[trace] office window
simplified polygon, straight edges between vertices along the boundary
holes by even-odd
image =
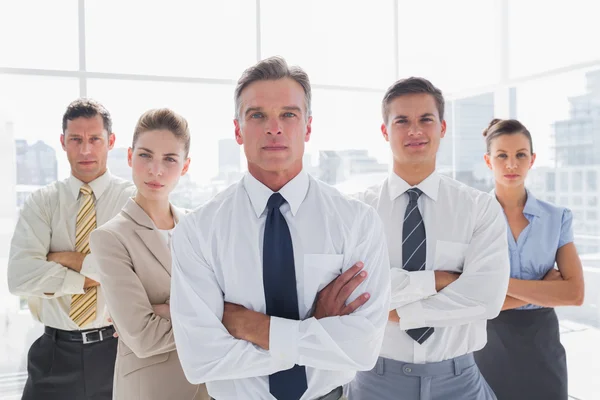
[[[546,190],[550,192],[551,192],[555,191],[555,184],[556,176],[554,172],[547,172],[546,177]]]
[[[78,51],[78,13],[77,0],[46,1],[42,0],[12,1],[0,1],[0,47],[0,67],[78,70],[79,66]]]
[[[318,85],[335,85],[385,89],[395,81],[396,72],[394,68],[394,32],[393,1],[386,0],[368,3],[354,0],[330,0],[326,1],[310,0],[299,3],[277,0],[262,0],[260,5],[261,11],[262,56],[285,55],[289,63],[301,65],[309,73],[312,83]],[[335,21],[334,28],[331,21]]]
[[[534,1],[509,0],[509,11],[510,27],[509,31],[510,57],[510,74],[515,77],[535,74],[573,64],[600,59],[600,49],[596,46],[588,47],[589,39],[600,37],[600,25],[597,25],[595,3],[584,0],[555,1],[550,4],[544,4]],[[533,30],[532,21],[536,21]],[[562,29],[555,29],[558,25]]]
[[[242,70],[256,61],[256,17],[255,2],[239,0],[201,2],[182,0],[172,0],[167,4],[157,0],[126,0],[85,1],[86,15],[87,68],[91,71],[137,74],[179,76],[237,80]]]
[[[597,189],[597,172],[592,170],[588,170],[586,173],[586,187],[587,191],[596,191]]]
[[[569,188],[569,173],[566,171],[561,171],[559,177],[560,175],[560,190],[564,192],[568,192]]]
[[[424,1],[398,1],[399,51],[399,73],[400,77],[422,76],[431,80],[433,84],[448,92],[452,92],[477,87],[482,87],[498,82],[500,73],[499,54],[495,44],[499,42],[498,30],[500,18],[488,18],[492,15],[497,15],[497,2],[488,0],[477,1],[469,0],[460,0],[451,2],[435,0]],[[456,9],[468,10],[468,12],[455,13]],[[452,15],[452,22],[449,26],[448,15]],[[418,39],[414,39],[417,32]]]
[[[574,171],[572,174],[572,190],[576,192],[581,192],[583,188],[583,172],[581,171]]]

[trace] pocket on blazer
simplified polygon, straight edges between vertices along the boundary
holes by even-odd
[[[435,270],[440,270],[452,272],[462,272],[466,253],[469,245],[465,243],[448,241],[438,240],[436,242],[434,265],[433,265]]]
[[[304,254],[304,271],[303,269],[304,290],[303,295],[304,299],[304,303],[308,310],[312,309],[317,293],[340,275],[343,265],[343,254]]]

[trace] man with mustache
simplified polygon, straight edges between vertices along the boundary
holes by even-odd
[[[115,331],[109,322],[102,291],[100,290],[94,260],[89,248],[89,235],[93,229],[114,217],[134,192],[134,184],[111,175],[106,166],[108,153],[114,146],[115,140],[110,113],[100,104],[90,99],[78,99],[71,103],[63,116],[60,140],[71,167],[71,175],[67,179],[55,182],[31,194],[23,206],[11,244],[8,267],[8,283],[11,294],[28,297],[29,308],[34,318],[46,326],[44,334],[34,342],[28,354],[28,376],[22,400],[49,400],[112,400],[112,388],[117,342],[113,335]]]
[[[244,149],[248,162],[248,172],[243,179],[188,216],[176,227],[172,240],[173,265],[171,307],[175,337],[185,375],[193,383],[207,382],[208,393],[216,400],[244,399],[251,400],[337,400],[342,398],[342,387],[354,377],[357,370],[370,370],[376,361],[388,315],[389,293],[389,262],[382,225],[374,209],[356,200],[348,199],[336,190],[309,176],[302,168],[304,145],[311,137],[311,89],[308,77],[302,69],[288,66],[282,58],[269,58],[244,71],[235,90],[235,138]]]
[[[490,400],[496,398],[475,364],[473,352],[482,348],[486,342],[486,320],[498,316],[506,294],[509,274],[509,263],[505,220],[499,205],[491,196],[469,187],[436,172],[436,154],[446,131],[444,116],[444,99],[441,91],[424,78],[408,78],[396,82],[387,91],[382,102],[383,123],[381,129],[384,138],[390,145],[393,156],[393,171],[383,183],[368,190],[359,197],[375,208],[384,222],[391,264],[391,302],[386,330],[380,356],[373,371],[360,372],[350,385],[349,396],[352,400],[422,400],[437,399]]]

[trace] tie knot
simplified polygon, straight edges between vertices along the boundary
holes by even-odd
[[[80,192],[85,195],[92,195],[93,191],[89,185],[88,184],[84,184],[80,189]]]
[[[420,189],[416,188],[411,188],[407,190],[407,194],[408,193],[410,198],[410,202],[416,202],[421,194],[423,193]]]
[[[279,209],[286,201],[280,193],[273,193],[270,197],[268,201],[267,206],[269,211],[275,208]]]

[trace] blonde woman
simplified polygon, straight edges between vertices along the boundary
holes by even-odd
[[[140,117],[135,129],[132,146],[128,152],[128,162],[132,169],[134,182],[138,193],[125,205],[120,214],[91,234],[91,246],[97,258],[103,290],[106,294],[107,304],[119,337],[118,351],[114,379],[114,400],[183,400],[187,399],[204,400],[209,398],[204,385],[191,385],[185,378],[175,346],[169,307],[171,271],[170,236],[172,230],[185,213],[169,203],[169,195],[176,186],[180,177],[187,172],[190,161],[188,157],[190,142],[188,124],[184,118],[168,109],[149,110]]]

